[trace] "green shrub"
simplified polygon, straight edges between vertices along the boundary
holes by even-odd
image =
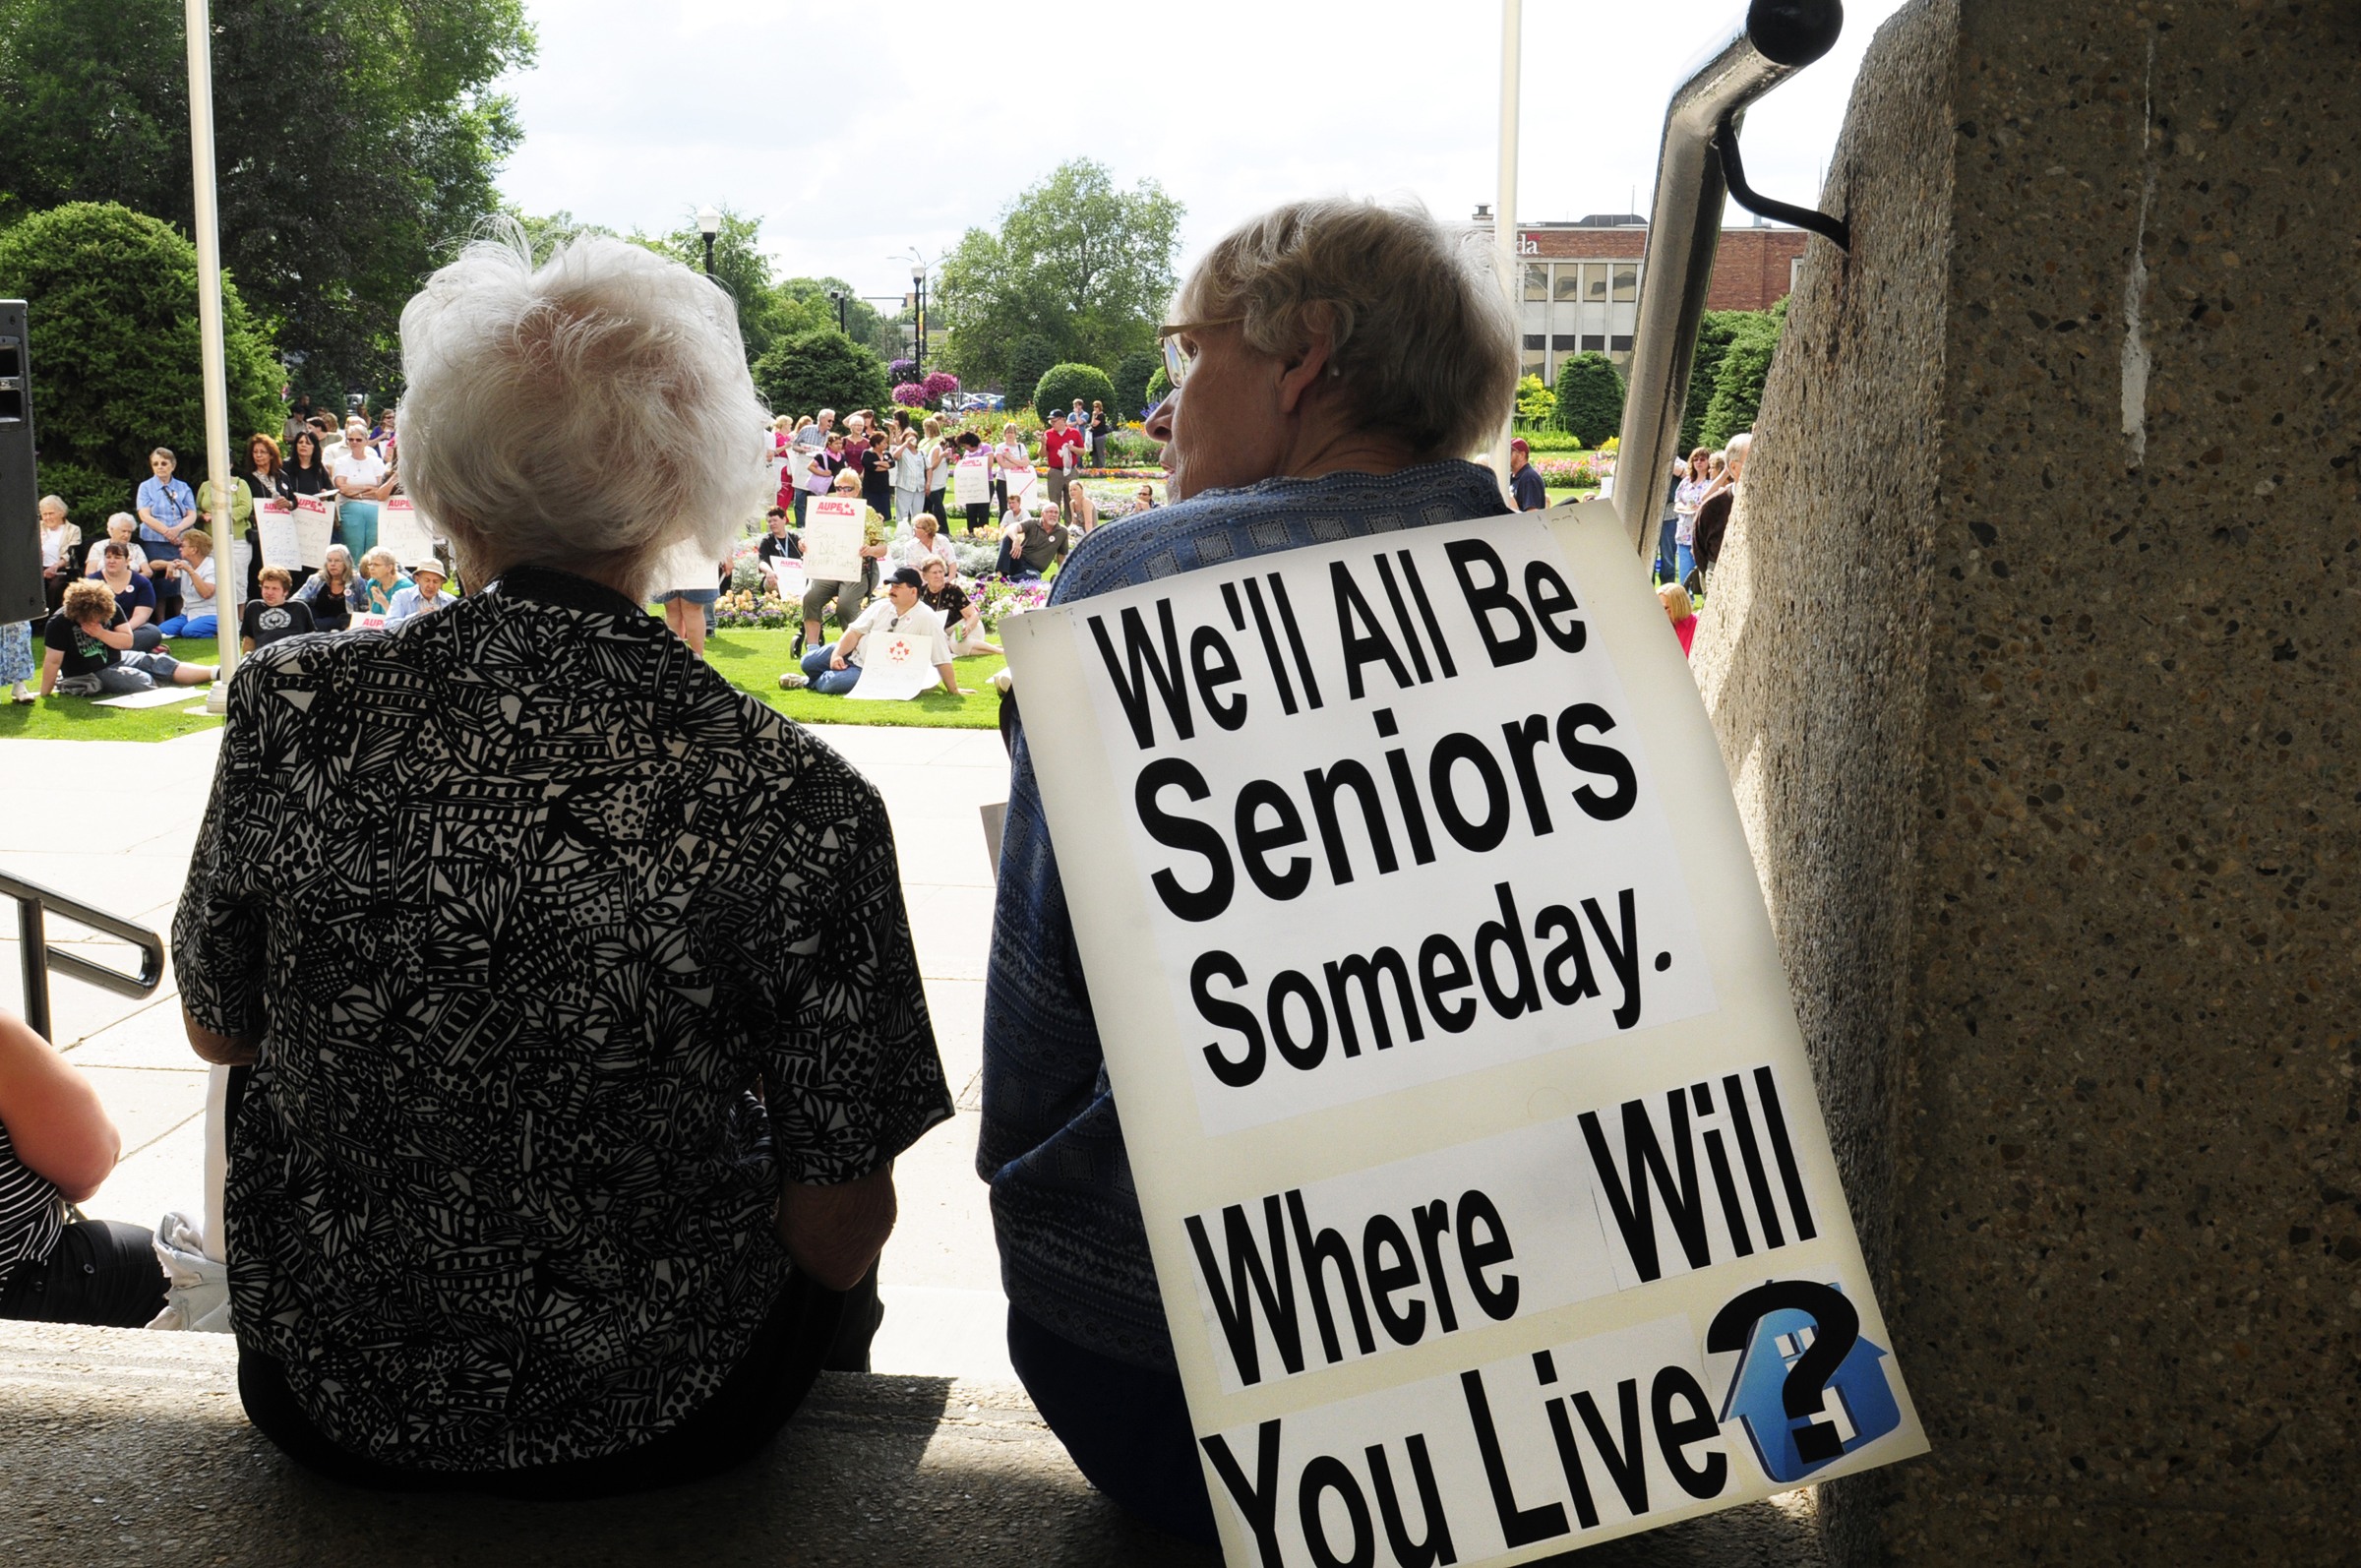
[[[1145,395],[1150,408],[1164,400],[1172,391],[1168,373],[1161,360],[1148,381]]]
[[[1546,452],[1577,452],[1589,450],[1579,438],[1556,428],[1553,423],[1539,423],[1527,424],[1520,422],[1513,432],[1515,436],[1526,441],[1531,452],[1537,454]]]
[[[1004,393],[1009,407],[1033,407],[1032,396],[1042,377],[1060,360],[1056,345],[1038,334],[1027,334],[1018,341],[1009,353]]]
[[[1702,444],[1701,437],[1705,416],[1716,387],[1720,364],[1731,340],[1743,327],[1756,319],[1756,313],[1736,311],[1707,311],[1701,319],[1676,446],[1682,457]]]
[[[1517,384],[1515,419],[1520,422],[1529,423],[1546,420],[1554,410],[1554,399],[1550,389],[1538,376],[1527,374]]]
[[[1759,410],[1763,390],[1780,338],[1783,323],[1766,314],[1752,316],[1733,336],[1718,364],[1714,389],[1700,426],[1697,444],[1718,450],[1726,446],[1729,437],[1751,429]]]
[[[858,408],[884,409],[890,406],[891,391],[885,363],[874,352],[831,327],[793,332],[776,340],[751,367],[756,387],[775,413],[814,414],[827,406],[847,413]]]
[[[1602,353],[1587,351],[1561,363],[1555,387],[1555,417],[1559,427],[1588,446],[1596,446],[1618,434],[1624,403],[1624,387],[1612,363]]]
[[[76,203],[35,213],[0,234],[0,293],[27,299],[34,420],[41,450],[35,477],[40,492],[60,495],[87,540],[101,538],[108,513],[131,510],[152,447],[172,448],[182,476],[193,489],[207,477],[196,256],[192,242],[164,222],[114,204]],[[243,466],[245,436],[258,430],[276,436],[284,414],[275,392],[283,378],[267,332],[255,323],[233,283],[223,280],[226,373],[232,466]]]
[[[1116,393],[1116,400],[1110,403],[1110,411],[1119,420],[1136,419],[1152,404],[1148,389],[1154,377],[1163,371],[1162,354],[1155,350],[1136,350],[1122,356],[1111,378]]]
[[[1070,410],[1073,400],[1080,398],[1086,411],[1094,401],[1105,404],[1112,419],[1120,418],[1118,401],[1112,381],[1104,371],[1094,365],[1070,362],[1054,365],[1037,381],[1032,397],[1033,406],[1046,418],[1052,411]]]

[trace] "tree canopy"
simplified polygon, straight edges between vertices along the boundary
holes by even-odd
[[[1120,191],[1104,164],[1076,158],[1020,194],[1003,212],[997,232],[971,228],[941,264],[933,300],[948,332],[947,355],[969,386],[1002,385],[1017,398],[1031,390],[1014,379],[1011,358],[1026,337],[1039,337],[1051,347],[1053,359],[1116,367],[1125,353],[1150,346],[1157,317],[1175,288],[1180,223],[1186,210],[1151,178]]]
[[[172,448],[192,488],[205,477],[205,427],[200,367],[197,263],[193,242],[163,222],[111,204],[70,204],[43,211],[0,233],[0,276],[30,304],[28,356],[33,385],[38,487],[63,498],[88,539],[100,537],[107,513],[129,509],[153,446]],[[279,369],[233,280],[222,286],[232,464],[244,466],[244,440],[254,431],[277,434]]]
[[[1752,429],[1773,359],[1785,329],[1785,301],[1771,312],[1742,313],[1716,368],[1712,392],[1701,423],[1698,444],[1716,449],[1725,448],[1731,436]]]
[[[751,368],[756,387],[775,413],[803,416],[829,406],[847,414],[861,407],[881,410],[891,407],[891,392],[885,366],[875,352],[840,333],[832,325],[780,337]]]
[[[391,391],[397,377],[398,311],[452,245],[500,209],[493,174],[520,137],[510,98],[490,90],[501,76],[531,61],[535,42],[520,0],[247,0],[213,9],[213,103],[223,256],[307,392]],[[0,0],[0,146],[10,150],[0,172],[0,226],[71,201],[114,202],[194,232],[183,8],[174,0]]]
[[[1559,428],[1573,435],[1587,447],[1597,447],[1619,433],[1624,401],[1624,387],[1612,362],[1604,353],[1582,352],[1560,363],[1554,390],[1555,415]]]

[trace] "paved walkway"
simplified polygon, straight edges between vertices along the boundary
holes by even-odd
[[[1006,797],[1006,760],[996,732],[832,726],[817,731],[879,787],[888,805],[929,1004],[959,1115],[909,1150],[896,1167],[902,1218],[884,1255],[880,1281],[888,1311],[873,1355],[877,1371],[1011,1381],[1002,1335],[1004,1312],[985,1188],[975,1176],[982,994],[993,891],[978,807]],[[220,730],[154,744],[18,740],[0,743],[0,868],[159,932],[167,932],[211,788]],[[52,979],[53,1035],[96,1086],[124,1137],[125,1159],[85,1212],[151,1228],[166,1210],[200,1213],[206,1072],[182,1034],[176,989],[169,973],[153,996],[133,1000],[72,980]],[[50,941],[74,941],[124,970],[137,967],[128,946],[52,921]],[[22,1009],[20,957],[12,919],[0,943],[0,1005]]]

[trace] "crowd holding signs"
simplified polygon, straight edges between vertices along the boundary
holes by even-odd
[[[1104,869],[1066,886],[1207,1480],[1233,1564],[1475,1563],[1540,1556],[1920,1453],[1924,1445],[1866,1281],[1721,754],[1664,613],[1631,572],[1620,522],[1598,505],[1302,548],[1085,600],[1010,623],[1009,655],[1028,695],[1027,732],[1060,862]]]

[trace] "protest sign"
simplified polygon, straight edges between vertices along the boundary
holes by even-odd
[[[774,586],[772,591],[777,598],[786,603],[793,604],[799,602],[810,584],[804,562],[780,557],[773,560]]]
[[[1011,510],[1032,511],[1031,499],[1039,482],[1038,471],[1031,468],[1005,470],[1005,480]]]
[[[905,700],[940,683],[933,658],[936,637],[929,627],[906,631],[882,632],[864,637],[860,645],[862,676],[847,694],[848,699]]]
[[[659,593],[686,591],[715,591],[719,583],[722,553],[693,539],[676,542],[661,558],[657,577]]]
[[[1208,1486],[1232,1565],[1509,1563],[1549,1555],[1921,1453],[1925,1445],[1859,1255],[1723,758],[1682,654],[1609,507],[1413,528],[1255,558],[1025,615],[1002,626],[1053,839],[1064,882]]]
[[[865,503],[858,497],[823,495],[808,502],[804,546],[804,568],[810,580],[858,581],[864,575],[860,553],[864,540]]]
[[[380,505],[377,543],[394,553],[397,561],[405,570],[419,562],[435,558],[433,533],[427,520],[407,495],[395,495]]]
[[[273,497],[258,499],[255,505],[255,532],[263,553],[264,564],[292,571],[322,568],[333,537],[335,505],[332,500],[310,495],[289,501]]]
[[[979,454],[961,459],[953,467],[953,502],[959,506],[988,506],[992,499],[989,457]]]

